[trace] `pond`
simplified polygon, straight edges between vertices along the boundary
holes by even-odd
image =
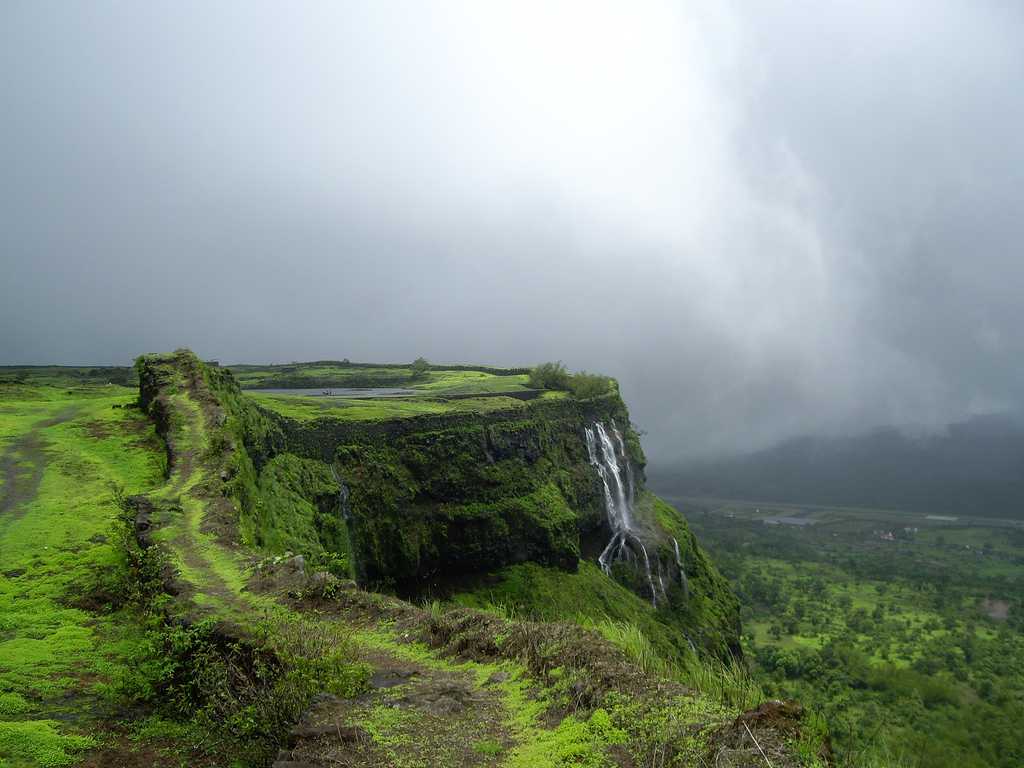
[[[424,394],[412,389],[377,387],[367,388],[355,388],[333,387],[331,388],[272,388],[247,390],[251,392],[309,397],[365,398],[398,397],[420,394]]]

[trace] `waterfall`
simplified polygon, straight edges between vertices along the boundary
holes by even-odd
[[[350,519],[349,490],[334,466],[332,464],[331,468],[332,474],[339,487],[339,503],[343,520],[347,523]]]
[[[593,426],[585,428],[585,437],[589,460],[596,469],[602,481],[607,515],[612,534],[611,539],[598,557],[598,564],[607,575],[611,575],[611,563],[618,559],[632,560],[637,554],[641,555],[653,605],[657,608],[659,591],[656,587],[648,553],[633,524],[633,505],[635,501],[635,484],[632,466],[626,453],[622,435],[613,421],[611,428],[614,442],[603,423],[595,422]],[[663,598],[665,590],[659,564],[658,580]]]
[[[680,579],[684,592],[684,597],[688,599],[688,581],[681,556],[678,541],[673,537],[673,542],[675,553],[676,562],[679,569]]]

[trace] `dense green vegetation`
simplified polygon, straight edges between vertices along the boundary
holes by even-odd
[[[539,389],[571,392],[575,396],[582,399],[600,396],[617,390],[616,382],[609,377],[582,371],[572,374],[560,361],[543,363],[538,365],[529,372],[528,381],[529,386]]]
[[[795,697],[825,713],[839,750],[855,764],[865,753],[897,753],[908,766],[1018,766],[1024,761],[1024,739],[1019,728],[1024,713],[1024,529],[1004,521],[932,520],[925,515],[878,511],[692,501],[685,505],[691,524],[731,580],[743,604],[744,640],[757,675],[769,694]]]
[[[688,565],[689,587],[673,586],[657,609],[648,603],[634,568],[617,562],[610,580],[586,558],[606,535],[600,482],[587,457],[581,426],[593,419],[630,423],[618,395],[538,397],[513,408],[365,419],[291,419],[241,392],[232,373],[183,351],[139,359],[139,396],[117,386],[66,379],[44,384],[30,379],[0,385],[0,577],[0,767],[73,765],[220,766],[266,766],[277,756],[308,765],[537,767],[654,765],[751,764],[765,753],[777,766],[824,766],[823,731],[796,708],[753,714],[742,725],[733,718],[761,695],[740,670],[707,663],[735,643],[735,600],[676,511],[646,492],[635,512],[648,529],[655,563],[675,557],[665,543],[676,536]],[[424,608],[355,587],[349,576],[386,588],[424,584],[453,598]],[[625,449],[640,472],[644,461],[637,435],[625,427]],[[486,371],[435,371],[463,383]],[[498,573],[470,590],[457,585],[490,570]]]

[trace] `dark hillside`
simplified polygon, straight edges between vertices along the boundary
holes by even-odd
[[[951,515],[1024,518],[1024,423],[1011,416],[986,416],[950,425],[943,433],[913,438],[894,428],[879,429],[860,436],[841,438],[797,437],[756,453],[674,466],[654,466],[649,471],[652,487],[666,495],[703,496],[800,503],[893,508]]]

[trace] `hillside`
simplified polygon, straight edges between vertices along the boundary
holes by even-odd
[[[941,432],[916,437],[894,428],[879,429],[860,436],[835,438],[797,437],[764,450],[748,454],[685,464],[659,466],[653,473],[654,483],[661,492],[673,496],[702,496],[783,502],[891,508],[951,515],[1024,518],[1024,423],[1014,416],[986,416],[950,425]]]
[[[2,389],[3,518],[0,522],[5,632],[0,655],[0,766],[87,765],[463,766],[696,765],[812,765],[829,761],[823,726],[794,705],[768,704],[742,715],[760,697],[738,666],[738,603],[678,512],[645,490],[642,452],[616,388],[587,399],[549,391],[508,398],[494,379],[524,375],[490,371],[428,371],[423,395],[370,397],[355,405],[330,395],[246,395],[233,373],[183,351],[139,359],[139,396],[116,384],[10,383]]]

